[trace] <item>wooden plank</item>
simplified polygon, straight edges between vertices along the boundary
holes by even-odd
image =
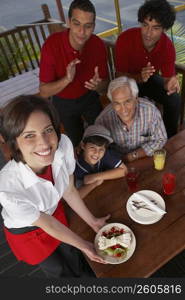
[[[8,65],[9,68],[12,75],[13,76],[15,76],[15,73],[12,67],[12,65],[6,51],[6,49],[3,44],[0,38],[0,49],[3,55],[7,65]]]
[[[39,69],[35,69],[37,70],[30,71],[26,73],[17,76],[8,80],[4,81],[0,83],[0,107],[2,107],[9,101],[17,96],[24,94],[35,94],[39,93],[39,76],[38,78]]]
[[[177,135],[176,135],[170,138],[165,146],[165,148],[169,154],[171,154],[183,147],[184,147],[185,141],[185,130],[180,131]]]
[[[13,39],[14,43],[18,50],[19,56],[24,68],[24,71],[28,71],[27,65],[24,59],[20,49],[19,43],[18,41],[19,37],[17,31],[15,34],[14,31],[11,35]]]
[[[21,40],[25,51],[27,55],[27,59],[28,58],[31,65],[34,70],[34,64],[28,48],[27,43],[24,36],[24,31],[18,31],[18,36],[19,34],[20,40]]]
[[[35,39],[39,48],[40,51],[41,49],[41,45],[38,33],[35,27],[32,27],[32,30],[35,37]]]
[[[16,68],[17,68],[17,71],[15,73],[18,71],[19,74],[21,74],[21,72],[18,62],[17,58],[14,52],[16,51],[12,48],[11,37],[10,35],[10,37],[8,36],[3,37],[5,38],[7,44],[7,48],[8,47],[11,54],[13,60],[14,60]]]
[[[31,51],[32,49],[35,59],[35,60],[37,63],[37,65],[39,65],[39,61],[37,52],[35,48],[35,45],[33,41],[32,36],[30,32],[30,29],[26,29],[25,31],[26,31],[30,46],[31,46]]]

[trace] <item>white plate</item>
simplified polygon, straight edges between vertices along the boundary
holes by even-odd
[[[132,204],[132,202],[133,200],[138,201],[134,194],[128,199],[126,206],[127,211],[131,219],[132,219],[136,222],[142,224],[152,224],[158,222],[163,216],[156,211],[152,211],[141,208],[142,209],[133,209]],[[142,190],[138,192],[141,194],[141,193],[152,200],[155,200],[156,204],[162,209],[165,210],[165,203],[162,197],[157,193],[153,191],[149,190]]]
[[[96,234],[95,241],[95,247],[97,254],[101,256],[107,263],[112,264],[119,264],[124,262],[128,260],[133,254],[135,250],[136,245],[136,241],[135,236],[131,229],[125,225],[120,223],[110,223],[101,228],[99,232]],[[98,239],[102,234],[104,231],[108,231],[113,227],[118,227],[119,229],[123,229],[131,234],[131,243],[126,256],[121,258],[117,257],[119,258],[112,257],[108,255],[105,255],[103,251],[98,248]]]

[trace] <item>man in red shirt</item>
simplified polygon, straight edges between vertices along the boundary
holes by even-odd
[[[131,77],[132,77],[137,81],[139,89],[139,96],[145,96],[158,102],[163,104],[163,117],[168,136],[168,138],[177,133],[181,99],[178,93],[180,89],[178,81],[175,72],[175,50],[171,41],[165,33],[165,30],[171,28],[175,20],[175,11],[166,0],[148,0],[139,8],[138,15],[138,20],[141,24],[141,28],[132,28],[127,30],[120,34],[116,43],[115,55],[117,76],[125,75]]]
[[[53,103],[59,113],[62,124],[63,123],[65,131],[75,146],[77,146],[81,139],[83,134],[83,119],[89,125],[94,123],[94,121],[101,111],[101,106],[98,92],[102,91],[106,86],[108,77],[107,56],[106,48],[104,43],[100,38],[93,34],[95,23],[95,18],[96,14],[94,6],[89,0],[74,0],[70,6],[68,14],[68,29],[62,32],[58,32],[51,35],[44,44],[41,52],[40,71],[40,92],[41,96],[47,98],[53,95]]]

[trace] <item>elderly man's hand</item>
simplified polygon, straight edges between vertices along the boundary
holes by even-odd
[[[152,66],[150,62],[148,62],[146,67],[142,68],[141,72],[141,76],[142,82],[147,82],[150,77],[155,73],[155,69],[154,66]]]
[[[99,76],[98,67],[97,65],[94,70],[94,74],[93,78],[89,79],[91,80],[85,82],[85,87],[90,90],[96,90],[99,84],[102,80]]]

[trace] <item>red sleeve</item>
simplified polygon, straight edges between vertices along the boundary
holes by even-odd
[[[175,64],[176,56],[175,49],[171,41],[169,40],[166,47],[166,52],[164,52],[165,54],[165,60],[161,67],[161,71],[162,77],[167,77],[167,78],[172,76],[176,74],[175,69]]]
[[[94,50],[97,52],[97,58],[98,62],[97,62],[99,73],[100,78],[103,79],[108,79],[109,75],[108,68],[108,58],[107,49],[105,45],[105,42],[101,40],[101,43],[98,45],[101,47],[99,47],[99,51],[97,51],[98,49]]]
[[[129,64],[128,45],[127,35],[123,32],[124,33],[121,33],[117,40],[115,47],[115,64],[116,72],[127,72],[125,73],[129,72]],[[128,46],[125,46],[126,45]]]
[[[41,51],[40,68],[40,75],[39,73],[40,80],[41,82],[45,82],[46,83],[51,82],[55,80],[55,70],[53,58],[53,54],[52,56],[51,53],[50,40],[46,40],[46,41],[43,46]]]

